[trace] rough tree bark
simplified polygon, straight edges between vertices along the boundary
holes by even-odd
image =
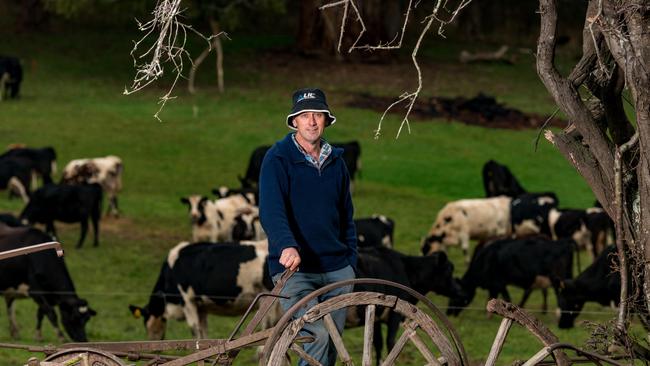
[[[555,55],[557,20],[556,0],[540,0],[541,27],[537,53],[537,71],[543,83],[559,107],[568,117],[570,125],[558,135],[548,130],[546,136],[585,179],[606,211],[616,222],[616,236],[620,240],[619,253],[623,283],[630,281],[631,290],[628,295],[626,285],[622,286],[620,311],[617,327],[624,332],[628,323],[628,313],[625,305],[636,306],[636,310],[648,314],[650,301],[650,124],[650,37],[647,30],[650,26],[650,4],[643,0],[589,0],[583,31],[583,56],[567,77],[561,75],[555,67]],[[629,91],[635,114],[636,126],[626,116],[624,106],[626,102],[625,89]],[[579,91],[583,86],[590,96],[585,100]],[[634,275],[628,277],[628,270]]]

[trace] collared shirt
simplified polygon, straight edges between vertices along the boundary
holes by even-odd
[[[328,158],[332,151],[331,145],[321,138],[321,147],[319,156],[318,160],[317,160],[307,153],[297,141],[294,132],[291,136],[294,143],[298,149],[304,156],[306,161],[310,164],[316,168],[320,170],[324,161]]]

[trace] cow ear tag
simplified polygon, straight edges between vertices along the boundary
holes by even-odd
[[[141,310],[139,309],[135,309],[133,312],[133,314],[135,317],[136,318],[140,318],[141,316]]]

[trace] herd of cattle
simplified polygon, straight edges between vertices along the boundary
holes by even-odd
[[[534,288],[555,289],[561,311],[560,327],[571,327],[585,302],[594,300],[606,306],[618,300],[620,281],[610,268],[615,257],[607,243],[613,240],[612,222],[601,208],[582,210],[559,209],[555,193],[527,193],[506,166],[490,161],[484,165],[483,178],[487,197],[449,202],[439,212],[422,245],[422,256],[405,255],[393,249],[394,220],[381,215],[355,219],[359,250],[357,275],[394,281],[408,286],[423,294],[434,292],[449,298],[448,315],[456,315],[473,300],[477,287],[487,289],[491,298],[501,296],[510,301],[507,284],[525,289],[522,306]],[[149,339],[163,339],[167,319],[185,319],[195,337],[207,337],[207,314],[241,315],[256,295],[272,287],[266,264],[268,249],[265,233],[260,225],[257,188],[262,160],[269,146],[254,149],[240,189],[221,187],[211,190],[216,199],[194,194],[180,199],[188,208],[192,231],[191,240],[182,242],[169,250],[146,306],[129,306],[134,316],[143,318]],[[97,246],[102,196],[109,196],[108,214],[118,215],[117,194],[121,188],[122,161],[117,157],[74,160],[67,164],[59,184],[54,184],[51,176],[56,170],[56,155],[53,148],[34,149],[18,146],[0,155],[0,187],[23,199],[27,204],[18,218],[5,214],[0,215],[0,251],[48,241],[55,235],[54,221],[81,222],[82,230],[77,247],[82,246],[87,230],[87,220],[92,220]],[[13,310],[13,299],[30,296],[38,303],[37,329],[39,333],[44,315],[59,329],[55,306],[59,307],[63,326],[69,337],[76,341],[86,341],[85,324],[95,313],[84,299],[79,298],[63,261],[53,253],[43,252],[0,262],[0,290],[6,299],[12,337],[18,332]],[[360,145],[357,141],[334,145],[345,148],[344,159],[353,180],[360,169]],[[469,267],[462,278],[453,278],[454,266],[446,254],[446,247],[458,245],[463,249]],[[396,313],[387,312],[376,321],[388,324],[387,347],[392,348],[401,319]],[[586,270],[573,279],[573,265],[577,250],[588,250],[595,259]],[[349,309],[347,326],[358,326],[364,320],[360,309]],[[379,361],[382,347],[381,326],[375,328],[374,344]],[[479,242],[470,258],[469,253],[471,239]],[[46,233],[28,225],[45,223]],[[361,289],[390,292],[394,290],[368,287]],[[31,191],[39,177],[43,186]]]

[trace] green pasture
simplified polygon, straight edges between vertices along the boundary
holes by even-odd
[[[295,88],[307,85],[322,86],[339,121],[325,133],[330,141],[360,140],[362,148],[362,170],[353,195],[356,217],[382,213],[396,220],[396,249],[419,256],[419,244],[442,205],[451,200],[482,196],[481,167],[488,158],[507,164],[529,191],[551,190],[558,194],[562,207],[591,207],[595,198],[579,175],[542,136],[537,151],[533,149],[538,130],[511,131],[474,127],[446,120],[412,121],[410,134],[406,129],[395,139],[401,115],[389,115],[384,122],[380,139],[373,138],[381,114],[344,106],[355,93],[366,92],[395,97],[416,87],[416,75],[407,56],[391,63],[367,65],[303,59],[279,50],[292,44],[288,37],[232,35],[226,46],[226,92],[220,96],[213,85],[212,58],[200,69],[197,95],[189,95],[182,79],[162,112],[160,123],[151,116],[158,110],[157,99],[167,91],[169,77],[132,96],[121,95],[133,75],[130,47],[135,35],[113,31],[59,32],[48,34],[28,34],[4,38],[0,53],[19,56],[24,60],[25,74],[21,100],[0,102],[0,149],[11,143],[55,147],[60,170],[71,159],[116,154],[124,160],[124,189],[119,198],[123,217],[101,221],[101,246],[94,248],[89,237],[81,250],[73,249],[79,234],[78,225],[58,225],[66,250],[66,262],[79,293],[99,313],[86,327],[91,341],[145,340],[143,321],[132,319],[128,304],[145,305],[168,249],[191,236],[187,211],[178,198],[197,193],[211,196],[210,189],[220,185],[237,186],[237,175],[244,173],[250,152],[258,145],[274,143],[288,132],[283,122],[290,107],[290,94]],[[481,91],[495,96],[499,101],[527,112],[551,114],[556,108],[535,74],[533,56],[522,56],[516,65],[458,65],[450,55],[444,40],[427,43],[422,62],[424,77],[423,95],[472,96]],[[501,319],[485,316],[486,292],[479,289],[476,300],[459,317],[452,320],[472,361],[481,362],[487,355]],[[538,313],[542,298],[537,292],[526,306],[564,341],[580,345],[590,336],[586,325],[567,331],[558,329],[553,311],[556,298],[551,294],[549,314]],[[498,364],[510,364],[513,360],[529,358],[542,347],[524,329],[513,329]],[[15,342],[33,344],[36,308],[30,299],[16,303],[22,337]],[[227,338],[238,319],[210,316],[210,337]],[[579,320],[607,321],[615,315],[612,309],[591,305]],[[0,365],[23,365],[29,353],[0,349]],[[189,338],[191,333],[183,321],[168,323],[167,339]],[[20,212],[22,203],[1,193],[0,211]],[[0,342],[10,342],[6,312],[0,314]],[[456,275],[461,276],[465,269],[459,249],[448,252],[456,266]],[[362,333],[358,330],[345,333],[356,352],[361,348]],[[58,343],[48,322],[44,325],[45,343]],[[255,365],[253,352],[245,352],[235,363]],[[403,355],[402,364],[417,364],[413,349]],[[433,302],[444,308],[447,299],[432,295]],[[522,291],[512,288],[513,299],[518,302]],[[197,53],[202,45],[191,43],[192,52]]]

